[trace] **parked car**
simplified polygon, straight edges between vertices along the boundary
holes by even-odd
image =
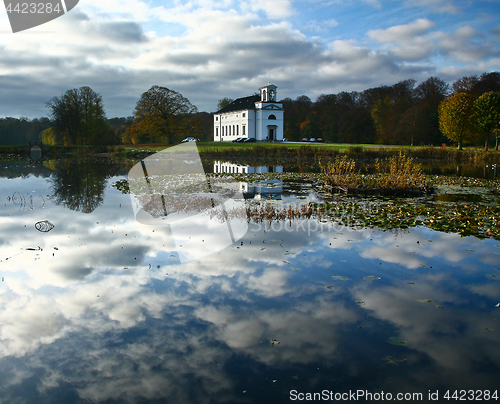
[[[237,138],[232,140],[233,143],[240,142],[244,139],[242,138]]]
[[[317,142],[323,142],[323,139],[321,138],[316,139]]]
[[[182,143],[196,141],[196,139],[192,137],[188,137],[186,138],[181,141]]]
[[[309,142],[316,142],[316,139],[314,138],[310,138]]]
[[[256,139],[254,138],[247,138],[243,141],[246,142],[251,143],[256,142]]]
[[[304,142],[308,142],[308,139],[306,138],[302,138],[302,140],[300,141]]]
[[[287,138],[283,138],[283,142],[287,142],[289,140]]]

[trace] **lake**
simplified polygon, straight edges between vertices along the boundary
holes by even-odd
[[[281,207],[323,202],[325,196],[312,184],[274,179],[253,183],[209,180],[207,187],[220,189],[207,206],[203,198],[208,195],[196,181],[188,185],[197,189],[174,196],[146,190],[170,186],[172,178],[162,184],[152,162],[118,162],[103,158],[82,157],[32,164],[25,162],[0,162],[1,233],[0,238],[0,403],[284,403],[310,401],[355,401],[452,402],[464,399],[498,401],[500,369],[500,241],[433,230],[425,226],[385,229],[375,226],[351,225],[325,217],[246,221],[245,207],[272,203]],[[232,170],[230,163],[213,162],[213,171]],[[169,222],[178,203],[191,207]],[[266,167],[249,169],[255,173],[282,170]],[[432,197],[433,203],[450,203],[449,199]],[[498,204],[498,193],[490,199]]]

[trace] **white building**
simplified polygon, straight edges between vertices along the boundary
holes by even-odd
[[[255,95],[237,99],[227,106],[214,114],[214,141],[232,141],[238,138],[254,138],[258,141],[283,141],[283,122],[284,112],[282,103],[276,101],[277,95],[276,86],[269,83],[260,89],[260,95]]]

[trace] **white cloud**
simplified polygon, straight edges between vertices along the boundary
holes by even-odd
[[[456,4],[459,2],[456,0],[408,0],[408,3],[412,5],[417,5],[427,7],[440,13],[457,14],[461,12],[462,8]]]
[[[392,26],[391,28],[383,29],[371,30],[367,32],[368,36],[378,42],[387,42],[404,43],[412,39],[416,36],[420,36],[428,33],[430,29],[436,27],[435,23],[427,19],[422,18],[408,24]]]
[[[329,19],[325,20],[317,21],[319,20],[313,20],[309,21],[309,23],[304,26],[304,30],[309,31],[320,33],[327,33],[331,31],[331,30],[339,25],[338,21],[334,19]]]
[[[175,2],[171,5],[134,0],[102,2],[91,0],[81,3],[67,15],[39,28],[37,36],[32,32],[0,35],[0,85],[2,89],[0,100],[5,115],[34,117],[47,114],[45,102],[71,88],[88,85],[103,96],[108,117],[130,115],[140,95],[154,84],[166,86],[180,92],[201,110],[213,111],[217,100],[225,95],[234,98],[251,94],[269,80],[277,83],[281,96],[294,98],[304,93],[313,98],[322,93],[359,90],[412,77],[420,81],[441,72],[448,78],[462,71],[479,73],[497,68],[498,48],[493,36],[464,23],[452,32],[438,19],[418,18],[407,24],[396,24],[384,29],[355,26],[358,37],[350,37],[351,23],[342,13],[332,13],[340,7],[355,7],[354,1],[322,5],[323,15],[315,14],[307,7],[284,0],[275,3],[228,0],[217,2],[201,1]],[[331,45],[325,44],[326,39],[314,36],[325,33],[332,39]],[[441,7],[452,4],[442,0]],[[1,22],[8,26],[6,15]],[[372,2],[372,6],[380,6],[379,2]]]

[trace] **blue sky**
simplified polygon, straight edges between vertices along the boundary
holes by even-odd
[[[198,0],[184,1],[142,0],[80,0],[79,4],[65,16],[30,30],[12,34],[6,12],[0,11],[0,116],[46,117],[45,102],[69,89],[88,85],[103,96],[108,117],[130,116],[141,94],[155,84],[180,92],[202,111],[213,112],[219,99],[227,96],[233,98],[251,95],[269,81],[278,86],[278,98],[308,95],[313,101],[322,93],[361,90],[412,78],[420,82],[434,75],[451,83],[460,77],[500,70],[500,0],[479,1],[445,0]]]

